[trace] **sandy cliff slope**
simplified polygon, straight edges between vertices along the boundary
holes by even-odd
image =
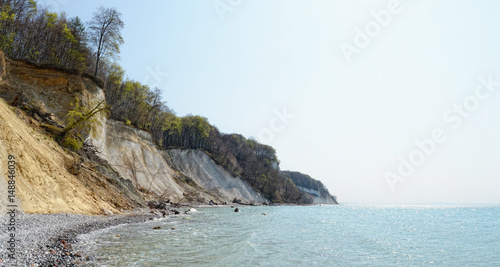
[[[125,208],[131,207],[131,203],[122,197],[118,191],[110,186],[97,172],[93,171],[91,166],[82,165],[79,175],[72,174],[67,170],[77,162],[77,157],[67,153],[60,146],[45,135],[38,132],[18,117],[10,106],[1,99],[0,104],[0,151],[1,167],[5,182],[8,155],[13,155],[16,159],[16,193],[23,210],[28,213],[57,213],[64,212],[88,214],[101,214],[103,208],[116,212],[119,207]]]

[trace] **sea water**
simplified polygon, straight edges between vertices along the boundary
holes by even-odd
[[[500,207],[490,206],[383,206],[340,205],[336,206],[320,206],[240,207],[241,212],[236,213],[231,207],[199,208],[197,212],[146,223],[124,225],[95,232],[82,237],[82,241],[99,260],[100,266],[422,266],[500,266]],[[158,226],[162,229],[151,229]]]

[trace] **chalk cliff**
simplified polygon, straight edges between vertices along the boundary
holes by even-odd
[[[241,179],[233,176],[223,168],[215,163],[204,151],[187,149],[185,150],[177,149],[162,151],[154,144],[149,133],[124,125],[124,123],[108,119],[102,140],[95,140],[101,145],[102,156],[119,172],[121,176],[131,181],[144,192],[150,192],[174,202],[194,202],[207,203],[211,200],[218,203],[231,202],[236,198],[248,203],[264,203],[268,201]]]

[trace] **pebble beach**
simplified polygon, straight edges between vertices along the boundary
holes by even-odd
[[[92,255],[88,255],[83,251],[73,249],[73,245],[78,241],[77,236],[83,234],[121,224],[142,222],[161,217],[157,214],[151,214],[149,209],[144,209],[118,215],[104,216],[96,216],[72,214],[16,214],[16,227],[15,231],[8,231],[9,215],[0,215],[0,266],[97,266],[95,259]],[[14,243],[9,241],[13,232],[15,234]],[[15,259],[9,258],[8,254],[14,254]]]

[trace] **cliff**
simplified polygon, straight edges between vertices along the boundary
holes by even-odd
[[[55,124],[63,124],[66,113],[75,97],[81,98],[84,103],[90,103],[95,99],[102,99],[104,93],[92,80],[63,71],[50,68],[40,68],[36,66],[7,58],[0,52],[0,96],[10,103],[18,101],[20,108],[11,107],[2,99],[0,103],[0,162],[1,175],[0,190],[4,196],[7,176],[7,159],[9,155],[14,155],[16,164],[16,199],[24,211],[30,213],[57,213],[64,212],[88,214],[99,214],[105,209],[115,212],[140,205],[143,201],[137,197],[135,189],[125,181],[104,176],[97,172],[92,162],[84,162],[80,156],[65,150],[41,129],[41,121],[49,120]],[[1,197],[3,203],[7,197]]]
[[[230,202],[236,198],[248,203],[265,203],[269,202],[238,177],[234,177],[211,159],[204,152],[195,150],[174,150],[160,151],[153,142],[149,133],[125,125],[121,122],[110,120],[100,114],[92,126],[92,135],[87,137],[100,153],[97,153],[98,159],[89,160],[63,148],[41,127],[46,123],[64,126],[67,115],[75,98],[81,100],[82,104],[89,107],[97,101],[104,99],[104,92],[96,80],[71,71],[52,67],[42,67],[22,61],[13,60],[7,57],[0,51],[0,105],[0,157],[2,161],[0,165],[0,192],[2,196],[7,196],[7,157],[12,154],[16,159],[16,198],[22,210],[28,213],[58,213],[62,212],[88,214],[102,214],[104,209],[114,212],[145,205],[145,198],[161,198],[175,202],[192,202],[207,203],[211,200],[217,203]],[[6,198],[2,198],[0,212],[5,213]]]
[[[287,171],[283,171],[282,173],[290,178],[300,191],[306,194],[306,198],[310,200],[313,204],[338,204],[336,197],[331,195],[328,190],[321,181],[312,178],[308,175],[299,172]]]
[[[211,157],[202,150],[188,149],[172,149],[160,150],[149,133],[126,125],[122,122],[109,119],[105,114],[99,114],[92,123],[90,136],[83,136],[90,146],[78,154],[62,147],[55,141],[48,125],[54,128],[64,128],[68,112],[73,108],[72,104],[78,99],[84,107],[91,107],[105,98],[102,83],[97,78],[50,66],[41,66],[8,58],[0,52],[0,106],[0,192],[3,197],[7,194],[7,157],[12,154],[16,159],[16,198],[22,210],[28,213],[61,213],[102,214],[105,209],[119,214],[121,210],[144,206],[149,199],[159,199],[172,202],[209,203],[230,203],[236,199],[243,203],[271,203],[245,181],[215,162]],[[313,203],[336,203],[335,198],[331,196],[325,188],[313,188],[296,184]],[[1,198],[0,214],[5,212],[6,198]]]

